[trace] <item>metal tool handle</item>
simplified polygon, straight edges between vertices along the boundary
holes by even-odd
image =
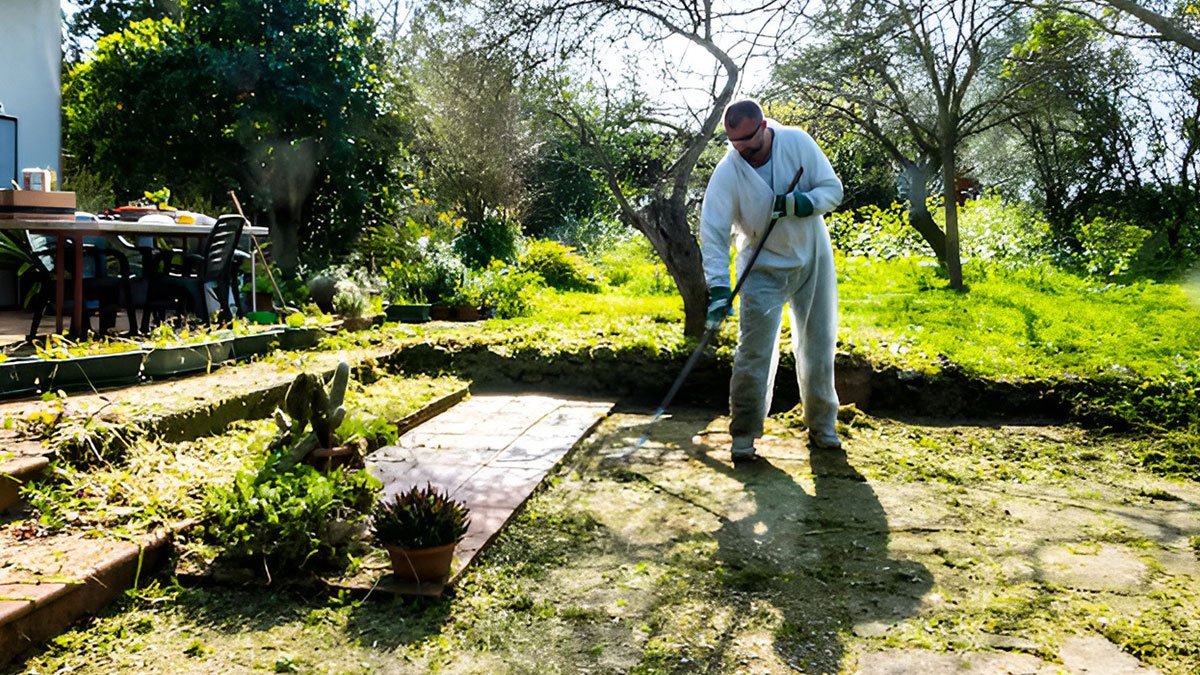
[[[706,329],[682,370],[654,415],[646,430],[638,442],[627,451],[619,454],[618,457],[626,457],[641,447],[648,439],[653,428],[680,389],[714,334],[720,329],[719,323]],[[757,245],[747,265],[740,275],[737,283],[732,291],[726,311],[726,317],[732,308],[733,302],[740,292],[745,281],[756,262],[762,249],[779,219],[778,215],[769,222],[766,232]],[[804,167],[800,166],[787,190],[782,194],[787,195],[796,188],[804,172]]]
[[[280,302],[280,308],[286,311],[297,312],[301,310],[288,306],[279,286],[276,282],[264,252],[255,235],[250,233],[251,242],[254,248],[258,253],[273,289]],[[236,193],[231,190],[229,194],[239,215],[248,222]],[[254,266],[253,255],[251,257],[251,265]]]

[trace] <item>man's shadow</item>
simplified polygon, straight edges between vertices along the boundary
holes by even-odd
[[[932,574],[917,561],[890,558],[887,515],[870,483],[849,463],[845,452],[813,449],[807,455],[776,456],[769,450],[755,461],[733,465],[709,454],[711,447],[693,446],[694,458],[710,468],[743,484],[748,499],[738,511],[749,515],[730,517],[716,533],[722,582],[741,600],[765,599],[779,610],[783,623],[775,630],[774,645],[779,656],[792,667],[810,673],[839,673],[846,650],[841,635],[852,632],[863,637],[884,635],[890,627],[916,612],[924,595],[932,586]],[[803,484],[811,476],[811,495]]]

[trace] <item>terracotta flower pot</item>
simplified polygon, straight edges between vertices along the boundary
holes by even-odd
[[[399,580],[423,583],[443,583],[448,579],[456,543],[418,549],[406,549],[398,546],[384,545],[390,557],[394,574]]]
[[[465,305],[461,305],[453,307],[454,315],[454,319],[458,321],[479,321],[482,317],[481,312],[479,308],[475,306]]]

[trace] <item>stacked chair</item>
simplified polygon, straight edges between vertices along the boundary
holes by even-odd
[[[147,292],[142,317],[142,331],[148,331],[150,318],[153,313],[162,318],[168,309],[176,311],[178,315],[185,318],[190,315],[210,321],[215,317],[220,322],[227,322],[240,312],[240,304],[237,299],[240,289],[235,288],[235,274],[242,258],[246,256],[238,247],[246,221],[241,215],[224,215],[219,218],[198,253],[183,253],[181,264],[172,268],[170,261],[173,257],[170,253],[142,251],[143,269],[147,285]]]

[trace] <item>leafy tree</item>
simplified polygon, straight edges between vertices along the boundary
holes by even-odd
[[[149,187],[169,185],[180,195],[202,197],[211,203],[227,203],[225,190],[238,189],[249,208],[272,230],[273,251],[284,270],[295,267],[302,252],[320,260],[346,251],[361,228],[391,215],[386,187],[394,181],[394,149],[404,133],[402,121],[384,107],[384,81],[369,60],[372,24],[352,18],[344,3],[325,0],[191,0],[180,5],[180,20],[145,20],[99,40],[94,56],[68,72],[65,95],[66,147],[84,167],[109,179],[120,199],[138,196]]]
[[[1013,50],[1015,57],[1006,68],[1005,77],[1023,79],[1027,83],[1010,102],[1014,114],[1009,125],[1017,131],[1027,151],[1026,157],[1032,168],[1041,204],[1059,242],[1078,252],[1079,242],[1073,228],[1076,212],[1075,201],[1106,191],[1122,191],[1136,185],[1135,123],[1126,104],[1137,81],[1136,66],[1127,50],[1106,41],[1093,22],[1067,13],[1045,12],[1031,25],[1027,38]],[[1039,70],[1040,77],[1027,77],[1026,70]]]
[[[523,116],[515,61],[500,49],[475,49],[468,44],[469,34],[432,34],[418,29],[416,52],[423,55],[414,72],[418,116],[416,152],[424,158],[440,203],[454,206],[470,222],[481,224],[488,212],[518,215],[525,202],[523,175],[536,150]]]
[[[69,58],[74,62],[84,58],[84,44],[125,29],[129,24],[148,19],[180,19],[183,3],[187,0],[74,0],[77,10],[71,17],[68,27],[67,42]]]
[[[959,154],[968,140],[1005,121],[1004,104],[1025,82],[1001,82],[999,75],[1021,33],[1025,11],[1018,5],[998,0],[971,2],[960,0],[856,0],[826,3],[822,15],[814,18],[822,28],[818,36],[776,69],[777,82],[810,107],[823,109],[855,125],[861,132],[874,138],[904,170],[910,220],[947,268],[953,289],[962,286],[955,185],[959,172]],[[945,210],[945,232],[936,225],[926,207],[927,185],[935,172],[940,174]]]
[[[589,155],[577,136],[566,133],[553,118],[535,118],[535,124],[546,132],[538,147],[538,151],[525,176],[525,188],[529,200],[523,216],[523,228],[527,235],[541,237],[568,222],[586,220],[601,210],[611,210],[612,206],[606,186],[592,169]]]
[[[769,103],[765,108],[766,114],[784,124],[805,128],[812,137],[817,139],[843,184],[845,193],[840,209],[850,210],[869,205],[885,206],[896,200],[897,196],[893,158],[872,138],[861,133],[858,128],[841,117],[822,110],[807,110],[788,102]]]
[[[1013,71],[1035,64],[1047,74],[1042,81],[1021,90],[1025,111],[1012,120],[1028,148],[1046,195],[1046,210],[1060,241],[1069,244],[1072,254],[1081,254],[1080,228],[1098,218],[1111,222],[1119,221],[1150,231],[1137,265],[1141,269],[1151,258],[1178,258],[1194,245],[1197,215],[1197,184],[1200,107],[1196,93],[1200,88],[1200,53],[1158,35],[1137,34],[1137,22],[1118,11],[1082,16],[1077,5],[1067,4],[1042,11],[1024,43],[1017,48]],[[1194,25],[1196,11],[1177,10]]]
[[[547,108],[592,154],[592,165],[611,194],[621,220],[648,238],[678,287],[685,306],[685,334],[696,335],[703,331],[706,293],[699,248],[688,218],[694,213],[696,190],[692,180],[700,159],[716,135],[724,108],[736,93],[744,59],[763,54],[791,27],[781,21],[785,0],[769,0],[745,9],[698,0],[664,3],[653,0],[584,0],[567,4],[553,0],[493,0],[477,18],[498,40],[519,48],[544,79]],[[627,180],[626,169],[645,160],[637,180]],[[667,44],[690,50],[683,61],[664,48]],[[614,65],[621,54],[633,61],[628,69]],[[633,149],[624,142],[640,137],[647,145]],[[617,70],[625,71],[621,83],[608,79]],[[454,21],[471,19],[469,11]]]

